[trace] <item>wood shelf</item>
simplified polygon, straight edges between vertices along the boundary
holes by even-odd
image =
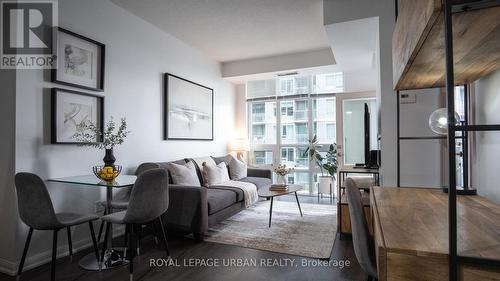
[[[395,90],[445,87],[445,63],[444,32],[441,0],[401,0],[398,19],[394,30],[392,43],[393,55],[393,81]],[[495,70],[500,68],[500,6],[462,12],[453,13],[453,23],[455,75],[455,83],[459,85],[471,83]]]

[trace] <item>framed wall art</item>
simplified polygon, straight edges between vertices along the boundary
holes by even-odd
[[[59,27],[57,30],[57,42],[56,46],[57,64],[57,68],[52,70],[52,82],[75,87],[91,90],[100,91],[104,90],[105,54],[105,45],[96,41]]]
[[[100,129],[101,136],[97,136],[95,142],[101,142],[104,125],[104,97],[86,93],[57,88],[52,88],[51,97],[51,144],[75,144],[82,143],[74,138],[75,134],[83,129],[81,125],[89,121]]]
[[[213,140],[213,127],[214,91],[210,88],[171,74],[165,72],[164,77],[165,111],[164,109],[164,139],[169,140]]]

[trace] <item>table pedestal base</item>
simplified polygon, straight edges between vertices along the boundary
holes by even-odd
[[[104,262],[101,270],[106,270],[128,265],[129,261],[123,257],[124,248],[115,248],[107,250],[104,256]],[[91,253],[83,257],[79,262],[79,266],[85,270],[94,271],[99,271],[99,263],[96,258],[95,253]]]

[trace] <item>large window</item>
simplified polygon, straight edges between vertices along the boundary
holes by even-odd
[[[329,144],[336,143],[336,110],[335,93],[343,90],[343,78],[342,73],[335,73],[310,76],[280,78],[266,82],[255,81],[256,85],[252,85],[254,81],[247,82],[247,97],[250,115],[248,119],[251,137],[252,150],[250,160],[252,164],[258,165],[285,164],[289,167],[294,168],[294,172],[288,175],[287,182],[304,185],[303,194],[312,195],[316,193],[317,174],[321,171],[308,158],[305,152],[308,140],[316,135],[326,154]],[[274,92],[269,91],[268,85],[276,85]],[[267,98],[263,98],[264,89],[268,94]]]

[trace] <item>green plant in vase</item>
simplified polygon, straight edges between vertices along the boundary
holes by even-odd
[[[318,180],[318,193],[330,193],[331,185],[336,176],[338,166],[337,157],[337,149],[335,143],[329,145],[329,148],[325,156],[320,155],[320,150],[322,146],[318,144],[317,136],[316,135],[308,141],[308,146],[304,153],[303,157],[308,157],[309,161],[314,161],[317,167],[320,167],[321,175]],[[325,176],[325,172],[327,173]]]
[[[121,118],[118,125],[114,120],[112,116],[109,121],[106,123],[102,132],[100,128],[90,121],[83,122],[78,125],[77,132],[72,136],[78,141],[80,146],[90,146],[101,150],[105,150],[105,155],[103,159],[104,163],[103,167],[98,166],[94,167],[94,172],[96,176],[104,180],[110,181],[117,177],[121,170],[121,167],[115,165],[116,159],[114,156],[113,151],[114,147],[123,144],[130,131],[127,130],[127,123],[125,118]],[[96,142],[96,140],[101,140],[101,142]]]

